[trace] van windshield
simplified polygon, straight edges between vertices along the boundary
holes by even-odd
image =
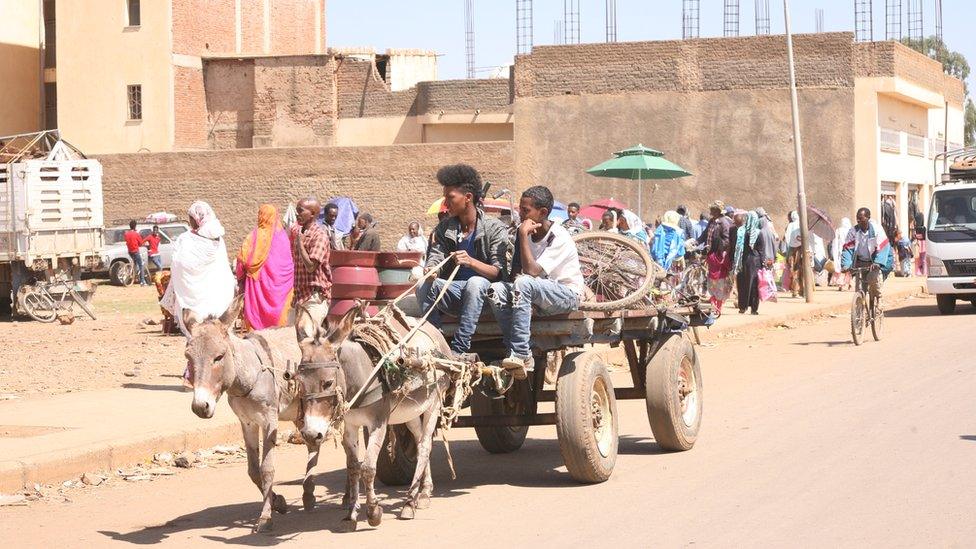
[[[967,241],[976,240],[976,186],[966,189],[938,190],[933,197],[929,217],[928,231],[932,240],[937,241]]]

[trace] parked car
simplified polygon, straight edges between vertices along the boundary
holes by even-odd
[[[127,251],[124,235],[129,229],[128,225],[119,225],[105,229],[104,238],[105,244],[101,251],[101,260],[99,265],[93,272],[101,274],[107,274],[113,284],[120,285],[129,285],[135,280],[134,267]],[[158,225],[160,230],[161,238],[159,249],[163,269],[169,269],[172,263],[173,245],[177,237],[191,229],[186,223],[180,222],[154,224],[150,222],[137,222],[136,229],[142,237],[150,234],[153,226]],[[150,271],[156,267],[148,261],[148,249],[144,246],[139,249],[145,265]]]

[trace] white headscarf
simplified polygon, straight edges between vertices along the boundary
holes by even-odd
[[[217,218],[215,213],[211,206],[207,203],[202,201],[195,201],[190,207],[187,214],[195,221],[198,227],[196,231],[200,236],[215,240],[224,236],[225,232],[224,228]]]
[[[835,235],[831,245],[832,247],[831,252],[835,267],[835,272],[840,272],[841,253],[843,246],[852,227],[852,223],[849,218],[845,217],[841,221],[840,225],[835,231]]]
[[[798,248],[801,244],[801,235],[798,212],[792,211],[789,215],[790,222],[787,226],[784,232],[784,236],[790,248]]]

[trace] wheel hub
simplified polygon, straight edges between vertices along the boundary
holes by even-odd
[[[595,438],[599,452],[605,457],[610,455],[613,442],[613,435],[612,431],[613,421],[609,395],[607,387],[601,379],[597,379],[594,383],[591,393],[590,403],[591,411],[591,419]]]
[[[697,381],[692,361],[685,357],[682,360],[678,376],[677,392],[680,405],[682,422],[688,427],[694,426],[699,413],[699,397],[697,389]]]

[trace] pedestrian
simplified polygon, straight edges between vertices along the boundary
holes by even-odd
[[[613,208],[605,210],[601,217],[601,223],[598,230],[616,233],[617,231],[617,215]]]
[[[577,310],[584,295],[585,287],[577,250],[570,233],[562,226],[548,219],[554,200],[551,191],[543,186],[533,186],[522,194],[519,205],[522,221],[517,232],[511,272],[506,281],[493,283],[488,293],[493,313],[502,332],[507,357],[502,362],[502,367],[512,373],[515,379],[525,379],[534,368],[534,360],[530,349],[531,323],[534,309],[541,317],[564,314]]]
[[[587,219],[578,217],[581,208],[580,204],[572,201],[567,207],[567,219],[562,222],[562,226],[572,235],[577,234],[592,228],[592,223]]]
[[[916,216],[915,231],[913,237],[915,244],[915,276],[927,276],[926,234],[923,214],[919,212]]]
[[[622,235],[627,236],[641,242],[644,246],[648,246],[650,238],[643,222],[635,213],[629,210],[613,208],[616,219],[616,228],[618,233]]]
[[[443,188],[444,202],[450,215],[438,224],[434,231],[424,269],[430,270],[450,258],[441,268],[436,278],[429,278],[417,289],[417,298],[424,313],[431,312],[430,321],[439,326],[441,312],[458,317],[458,325],[450,345],[451,350],[458,354],[467,353],[481,314],[486,294],[491,283],[501,280],[507,269],[507,256],[510,247],[507,225],[495,217],[487,216],[480,207],[484,186],[480,174],[471,166],[464,164],[443,166],[436,174],[437,181]],[[446,281],[458,266],[453,282]],[[443,290],[442,299],[436,301]]]
[[[159,247],[161,240],[160,230],[158,225],[153,225],[152,230],[142,241],[142,245],[147,246],[148,250],[148,258],[149,262],[155,265],[157,273],[162,270],[162,266],[161,255],[159,251]]]
[[[802,234],[800,228],[798,212],[791,211],[788,218],[789,222],[784,232],[784,241],[785,241],[787,268],[789,269],[791,282],[790,286],[791,296],[795,298],[798,294],[802,295],[803,285],[802,278],[804,271],[802,267],[803,254],[801,246],[801,240]]]
[[[850,288],[850,273],[842,271],[842,261],[843,246],[848,234],[852,228],[852,224],[850,218],[844,217],[841,221],[840,225],[835,231],[834,238],[831,243],[831,248],[830,252],[834,263],[834,273],[832,277],[832,284],[837,285],[839,292]]]
[[[743,314],[748,307],[753,315],[757,315],[760,300],[759,293],[759,270],[763,267],[765,260],[764,256],[765,239],[759,239],[762,234],[758,215],[754,212],[745,212],[739,211],[734,217],[734,226],[731,231],[730,237],[733,253],[733,271],[736,277],[737,297],[739,314]]]
[[[189,207],[188,216],[191,230],[180,235],[174,242],[170,280],[160,304],[172,314],[186,338],[190,336],[186,326],[187,315],[191,313],[199,320],[219,317],[227,311],[234,296],[235,280],[229,264],[225,238],[225,230],[210,205],[202,201],[196,201]]]
[[[884,281],[893,268],[893,259],[892,248],[883,227],[871,218],[871,210],[863,206],[856,211],[856,223],[849,232],[844,242],[842,257],[842,269],[847,272],[852,268],[870,268],[865,277],[869,292],[873,297],[880,298]]]
[[[684,205],[680,205],[674,210],[680,217],[680,228],[684,234],[684,240],[687,240],[695,238],[694,228],[694,224],[689,217],[687,213],[687,207]]]
[[[708,289],[710,296],[710,301],[717,316],[721,316],[722,306],[729,296],[731,292],[730,270],[731,266],[730,242],[729,238],[731,222],[724,214],[725,208],[721,201],[715,201],[710,206],[710,212],[711,218],[705,231],[699,239],[699,244],[703,245],[706,253],[706,262],[708,270]]]
[[[328,235],[321,225],[316,222],[321,204],[314,198],[310,197],[299,201],[297,208],[297,222],[290,230],[290,241],[294,272],[293,310],[298,322],[297,313],[300,309],[307,312],[315,326],[321,326],[328,313],[331,298],[332,272],[329,263],[331,248]]]
[[[671,268],[672,263],[678,258],[683,258],[685,253],[685,233],[680,226],[681,215],[676,211],[669,211],[664,214],[661,225],[655,229],[651,253],[652,258],[667,271]]]
[[[330,202],[324,206],[323,227],[329,237],[330,248],[334,251],[344,249],[341,235],[335,225],[339,214],[339,206]]]
[[[361,213],[357,219],[357,226],[359,233],[355,243],[353,249],[359,251],[369,251],[376,252],[380,251],[380,237],[376,227],[377,223],[374,220],[372,215],[368,213]]]
[[[244,306],[243,310],[245,326],[248,330],[259,330],[273,327],[284,326],[287,322],[293,296],[295,267],[288,234],[281,225],[275,206],[267,203],[258,207],[257,226],[243,242],[236,261],[236,276],[243,289]]]
[[[708,217],[704,212],[700,214],[699,219],[693,226],[693,239],[698,240],[704,232],[707,227],[708,223]]]
[[[898,256],[899,266],[899,276],[904,277],[910,277],[912,273],[912,264],[913,254],[910,241],[905,237],[900,230],[896,230],[895,241]]]
[[[138,278],[140,286],[146,286],[147,282],[145,274],[145,266],[142,259],[141,252],[143,241],[142,237],[136,229],[137,224],[135,220],[131,220],[129,224],[130,229],[124,233],[123,237],[126,244],[128,254],[132,262],[133,268],[134,278]]]
[[[427,239],[422,234],[420,223],[416,221],[409,222],[407,233],[399,241],[396,247],[396,252],[415,252],[426,253],[427,249]]]

